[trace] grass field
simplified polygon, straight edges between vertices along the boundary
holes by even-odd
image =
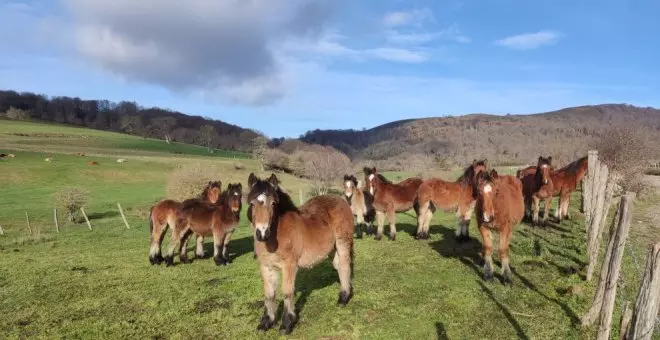
[[[277,328],[264,335],[255,331],[263,309],[262,285],[256,261],[252,258],[253,240],[244,215],[229,247],[234,262],[226,267],[216,267],[211,259],[170,268],[148,265],[149,230],[145,211],[165,194],[166,177],[177,165],[189,162],[208,162],[227,170],[217,175],[225,182],[240,179],[245,187],[248,173],[257,170],[257,164],[249,160],[239,160],[245,169],[235,170],[236,160],[202,156],[197,147],[168,145],[155,140],[153,145],[142,144],[137,137],[64,127],[0,121],[0,152],[12,151],[17,158],[0,160],[0,222],[6,234],[0,237],[0,338],[137,338],[141,339],[232,338],[279,338]],[[328,260],[313,269],[300,271],[296,285],[296,304],[300,319],[290,338],[323,339],[593,339],[594,329],[580,329],[578,320],[590,305],[594,287],[583,280],[586,257],[584,225],[575,205],[580,201],[576,193],[571,210],[575,220],[541,229],[521,224],[514,233],[511,254],[513,286],[483,282],[479,256],[481,244],[473,221],[469,232],[477,238],[466,244],[457,244],[453,237],[455,219],[451,213],[436,213],[432,223],[430,241],[417,241],[411,236],[417,226],[411,214],[398,214],[398,241],[356,240],[354,299],[343,309],[335,305],[339,288],[337,276]],[[655,241],[653,219],[644,214],[657,204],[657,196],[637,204],[629,246],[624,259],[621,287],[614,320],[618,320],[622,300],[634,300],[648,243]],[[65,224],[59,234],[54,232],[52,194],[63,187],[80,184],[90,191],[90,202],[86,208],[94,229],[90,232],[84,224]],[[20,137],[12,133],[37,134],[95,136],[94,144],[72,136],[66,144],[52,137]],[[278,173],[289,192],[306,191],[309,183]],[[126,208],[131,229],[126,229],[115,207],[118,201]],[[27,210],[35,235],[28,236],[25,220]],[[70,155],[74,149],[95,155],[83,157]],[[129,155],[127,163],[115,163],[116,157]],[[396,180],[407,174],[390,172],[387,176]],[[175,156],[170,148],[193,152]],[[206,239],[206,252],[211,252],[211,239]],[[97,160],[99,166],[87,166],[89,160]],[[52,164],[42,160],[53,154]]]

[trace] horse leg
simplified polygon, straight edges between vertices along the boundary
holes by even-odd
[[[181,237],[183,230],[176,226],[171,227],[171,236],[167,254],[164,260],[166,266],[173,266],[174,256],[175,249],[179,248],[181,241]]]
[[[226,263],[231,263],[230,257],[229,256],[228,245],[231,239],[233,232],[233,231],[226,233],[224,238],[223,245],[222,255],[223,257],[226,261]]]
[[[426,212],[428,209],[428,203],[424,202],[425,203],[420,203],[418,216],[417,218],[418,226],[417,231],[415,237],[415,239],[423,239],[425,222],[426,216]]]
[[[483,242],[484,264],[484,279],[490,282],[493,278],[493,271],[492,248],[492,242],[490,232],[485,226],[479,226],[479,230],[482,237]]]
[[[509,248],[510,240],[512,232],[513,227],[505,228],[507,227],[501,229],[499,240],[499,253],[501,261],[502,268],[503,282],[505,285],[511,282],[510,278],[511,276],[511,270],[509,264]]]
[[[377,229],[376,233],[375,240],[381,240],[383,233],[384,224],[385,220],[385,213],[377,210],[376,214],[377,224]]]
[[[214,254],[214,261],[216,265],[226,265],[227,263],[226,259],[223,256],[223,248],[225,233],[222,232],[214,227],[213,232]]]
[[[539,208],[540,200],[537,196],[533,196],[532,201],[533,199],[533,201],[532,222],[534,226],[538,226],[539,212]]]
[[[461,229],[461,237],[462,241],[466,242],[470,240],[469,231],[469,226],[471,218],[475,205],[476,204],[471,204],[466,207],[464,212],[462,215],[460,227]]]
[[[187,256],[188,242],[190,238],[190,236],[193,232],[189,229],[186,229],[182,234],[181,239],[182,239],[180,243],[179,254],[181,263],[191,263]]]
[[[532,197],[531,199],[530,195],[525,195],[524,198],[524,203],[525,209],[524,216],[528,221],[532,220]]]
[[[275,297],[278,280],[278,274],[275,268],[261,264],[260,267],[260,271],[262,276],[264,292],[264,312],[257,329],[258,330],[266,331],[273,327],[275,322],[276,304]]]
[[[203,246],[204,236],[200,235],[197,235],[196,240],[196,246],[195,257],[199,259],[201,259],[205,257]]]
[[[359,212],[356,216],[357,222],[357,233],[356,237],[359,239],[362,239],[363,235],[363,230],[362,230],[364,222],[364,216],[360,213]]]
[[[338,239],[335,246],[336,250],[333,261],[333,265],[339,275],[341,289],[339,295],[337,304],[344,306],[349,302],[353,295],[352,284],[351,280],[353,273],[353,245],[352,240],[348,240]]]
[[[288,263],[284,263],[282,267],[282,291],[283,295],[284,309],[282,317],[282,321],[280,329],[280,333],[287,335],[290,334],[297,320],[295,312],[294,297],[295,280],[297,271],[297,263],[291,259]]]
[[[159,264],[164,260],[161,253],[161,247],[162,241],[165,235],[165,232],[167,228],[167,223],[162,223],[154,222],[151,216],[152,220],[151,222],[154,227],[153,227],[151,235],[151,244],[150,249],[149,260],[152,265]]]
[[[566,219],[571,219],[571,217],[569,213],[570,197],[570,194],[565,194],[562,200],[561,200],[563,204],[561,205],[562,207],[561,211],[562,213],[561,218]]]
[[[391,241],[395,241],[396,237],[396,213],[393,206],[391,206],[388,210],[387,215],[390,225],[390,231],[389,238]]]
[[[552,203],[552,197],[549,197],[544,200],[544,208],[542,222],[543,226],[546,226],[550,210],[550,207]]]

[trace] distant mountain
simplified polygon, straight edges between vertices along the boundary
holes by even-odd
[[[154,107],[149,108],[140,106],[134,102],[113,102],[106,100],[83,100],[79,98],[65,97],[50,97],[28,92],[0,91],[0,115],[6,115],[13,119],[32,120],[54,122],[103,130],[121,132],[140,136],[164,139],[222,149],[242,151],[251,151],[254,139],[258,134],[251,130],[217,120],[184,114],[180,112]]]
[[[516,164],[534,162],[539,154],[550,155],[565,161],[585,155],[591,142],[608,131],[611,127],[627,125],[636,127],[648,133],[650,138],[657,144],[660,140],[660,110],[652,108],[645,108],[624,104],[605,104],[601,105],[574,107],[551,112],[523,115],[504,115],[472,114],[461,116],[412,119],[393,122],[364,131],[350,130],[314,130],[308,132],[299,139],[305,142],[332,146],[344,152],[353,159],[380,160],[414,154],[422,154],[455,163],[462,164],[476,158],[488,158],[494,162]]]

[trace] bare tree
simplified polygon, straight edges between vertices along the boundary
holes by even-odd
[[[200,129],[200,136],[205,143],[209,152],[211,149],[211,145],[217,133],[215,127],[209,124],[205,124],[207,125],[203,125]]]
[[[152,119],[152,125],[155,130],[164,137],[168,145],[171,141],[171,133],[173,129],[177,124],[176,118],[168,116],[163,117],[159,117]]]
[[[253,139],[253,147],[252,151],[254,159],[260,162],[262,172],[265,169],[266,155],[268,148],[267,144],[268,142],[267,138],[262,135],[259,135]]]
[[[6,111],[5,115],[7,118],[15,120],[28,120],[31,118],[30,117],[29,113],[23,110],[12,107],[11,107]]]
[[[312,180],[312,187],[314,194],[319,195],[326,194],[333,183],[339,179],[345,174],[350,173],[352,168],[350,159],[344,154],[331,147],[325,147],[317,146],[309,151],[299,151],[292,155],[294,171],[299,175],[308,178]]]
[[[134,134],[141,131],[142,123],[142,122],[139,116],[121,116],[120,119],[120,129],[130,134]]]

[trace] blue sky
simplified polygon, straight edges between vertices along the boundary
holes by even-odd
[[[85,98],[135,101],[144,106],[159,106],[213,118],[261,131],[272,137],[295,136],[315,128],[368,128],[398,119],[473,113],[513,114],[542,112],[572,106],[603,103],[623,103],[659,107],[660,23],[655,16],[660,12],[660,1],[468,0],[427,1],[269,0],[242,1],[190,0],[118,0],[111,2],[96,0],[34,1],[0,0],[0,47],[0,88]]]

